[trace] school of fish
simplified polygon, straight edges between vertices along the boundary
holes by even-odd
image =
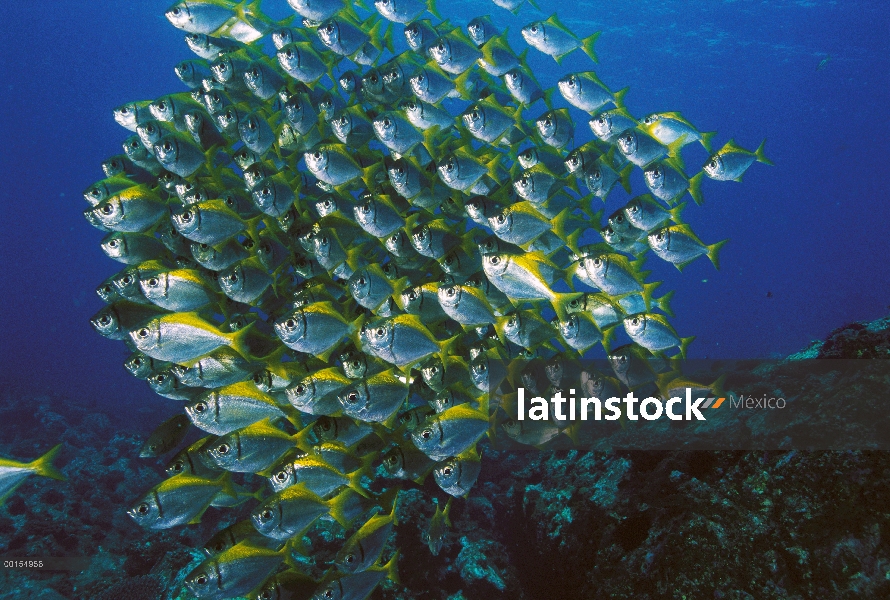
[[[174,66],[184,90],[114,108],[114,119],[129,132],[121,153],[102,163],[105,177],[87,188],[85,218],[106,234],[100,245],[106,255],[124,266],[96,289],[106,305],[90,321],[101,336],[126,343],[132,352],[124,366],[158,393],[183,405],[149,437],[140,456],[161,457],[178,449],[165,468],[169,477],[144,491],[127,513],[149,530],[196,523],[207,509],[254,503],[248,518],[220,531],[203,547],[208,558],[184,580],[197,598],[365,598],[386,579],[398,582],[397,557],[383,554],[397,524],[398,480],[422,483],[430,474],[448,497],[466,497],[481,472],[480,440],[499,431],[523,444],[541,445],[558,435],[575,433],[567,423],[518,423],[505,410],[510,389],[523,384],[544,394],[567,385],[568,364],[599,345],[608,354],[615,376],[585,372],[577,385],[596,393],[638,385],[628,364],[684,355],[690,341],[671,326],[670,293],[657,297],[642,265],[646,255],[682,267],[705,255],[716,265],[723,242],[705,243],[683,220],[686,194],[700,205],[702,178],[738,181],[754,162],[768,163],[761,146],[753,153],[731,141],[711,153],[712,133],[700,131],[675,111],[634,118],[623,105],[627,89],[612,91],[594,74],[596,34],[580,38],[553,16],[519,24],[527,48],[514,49],[488,16],[473,18],[464,28],[441,19],[432,0],[376,0],[372,6],[340,0],[287,0],[295,14],[283,21],[272,20],[255,4],[218,0],[181,0],[165,12],[195,56]],[[350,534],[332,563],[311,574],[293,557],[313,554],[305,534],[318,520],[336,521]],[[573,51],[589,56],[589,70],[563,74],[548,88],[528,66],[527,52],[548,54],[557,64]],[[648,190],[603,220],[602,205],[616,187],[631,192],[630,174],[639,167]],[[434,555],[442,548],[449,526],[450,498],[444,511],[438,505],[425,538]],[[680,149],[696,142],[712,154],[698,173],[687,176]],[[683,382],[670,370],[650,375],[664,393]],[[524,0],[492,0],[496,6],[518,13]],[[192,426],[205,436],[179,449]],[[618,330],[633,343],[611,348]]]

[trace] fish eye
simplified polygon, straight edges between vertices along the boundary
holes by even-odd
[[[440,52],[444,52],[445,50],[445,46],[444,44],[440,42],[437,46],[437,50]]]
[[[258,78],[260,75],[259,69],[255,68],[251,70],[251,74],[254,78]]]
[[[192,212],[189,210],[185,210],[180,216],[181,220],[186,223],[191,221],[193,216]]]
[[[230,451],[230,447],[226,444],[221,444],[223,445],[218,446],[217,450],[219,454],[225,455],[226,454]]]
[[[285,52],[285,56],[290,59],[293,55],[293,53],[291,49],[287,49]]]
[[[538,29],[537,25],[532,25],[530,29],[531,32],[533,33],[537,33]]]
[[[296,323],[294,319],[287,319],[284,324],[287,329],[292,329],[296,327]]]
[[[175,472],[180,472],[183,470],[184,466],[182,462],[177,461],[171,465],[170,469]]]
[[[275,478],[279,481],[283,482],[287,480],[288,476],[286,471],[279,471],[275,476]]]
[[[158,108],[163,111],[166,110],[166,103],[162,101],[157,104],[157,106]]]
[[[507,324],[508,327],[515,327],[517,323],[517,320],[515,316],[511,316],[508,321]]]
[[[263,510],[260,515],[261,520],[266,521],[272,519],[273,515],[272,511],[268,509]]]
[[[453,297],[456,293],[456,291],[454,287],[449,287],[446,291],[446,293],[449,297]]]
[[[501,259],[497,256],[492,256],[490,259],[490,263],[493,265],[495,265],[499,264],[500,260]]]
[[[717,164],[716,160],[711,160],[709,164],[709,167],[713,169],[715,169],[717,168]]]
[[[174,16],[178,16],[181,12],[181,9],[177,7],[172,9],[171,12]]]
[[[545,119],[543,123],[545,127],[551,127],[552,125],[552,121],[549,117]]]
[[[652,172],[653,176],[656,177],[661,177],[661,172],[659,168],[655,168]]]
[[[159,280],[157,278],[153,277],[148,280],[147,285],[151,286],[149,287],[154,287],[158,285],[159,284]]]
[[[410,290],[406,295],[409,301],[415,301],[417,297],[417,295],[414,290]]]
[[[507,220],[505,215],[503,213],[496,215],[496,220],[498,224],[504,224]]]
[[[385,329],[383,328],[378,328],[376,331],[376,335],[382,337],[385,333]]]
[[[351,404],[357,403],[358,399],[358,394],[355,392],[350,392],[346,397],[346,401]]]
[[[110,324],[112,318],[108,315],[102,315],[99,319],[99,323],[102,325],[106,325]],[[138,364],[135,366],[139,366]]]
[[[433,433],[431,429],[425,429],[420,433],[421,437],[425,440],[429,440],[432,436]]]
[[[361,207],[362,212],[367,213],[371,211],[371,202],[367,200]]]
[[[573,75],[571,75],[568,80],[567,82],[569,86],[570,87],[574,87],[576,83],[576,77]]]
[[[315,160],[319,160],[323,157],[322,156],[321,152],[317,151],[313,153],[313,158],[317,159]]]
[[[106,204],[100,209],[103,214],[107,215],[112,213],[114,208],[110,205]]]
[[[146,503],[142,503],[136,509],[139,514],[144,514],[148,513],[149,509],[149,507]]]
[[[354,562],[355,558],[353,554],[350,554],[345,557],[344,562],[347,564],[351,564]]]
[[[238,275],[234,272],[229,275],[228,280],[232,283],[236,283],[238,280]]]
[[[595,267],[600,267],[603,263],[602,259],[598,258],[595,258],[592,262]]]
[[[149,330],[145,328],[141,328],[137,333],[137,336],[142,339],[143,339],[147,338],[149,334]]]
[[[662,232],[658,233],[655,236],[658,241],[660,241],[664,240],[664,233],[660,233]]]
[[[324,597],[329,599],[332,598],[333,598],[333,594],[332,590],[329,589],[324,591]]]
[[[195,407],[195,412],[201,413],[204,412],[207,408],[206,404],[202,403],[198,403]]]
[[[640,320],[639,318],[634,318],[633,320],[632,318],[631,324],[635,326],[639,325],[641,321]]]
[[[453,472],[453,469],[449,466],[447,466],[442,469],[442,474],[447,477],[451,476]]]

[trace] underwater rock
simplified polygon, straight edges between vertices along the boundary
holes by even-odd
[[[868,322],[860,322],[852,323],[832,331],[819,350],[818,358],[873,359],[890,359],[890,317]]]

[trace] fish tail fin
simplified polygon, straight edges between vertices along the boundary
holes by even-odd
[[[595,43],[598,38],[603,32],[599,31],[581,40],[581,47],[584,53],[590,57],[593,62],[598,63],[598,60],[594,48]]]
[[[383,36],[384,47],[392,53],[394,54],[393,26],[388,26]]]
[[[453,497],[449,497],[449,498],[443,511],[443,520],[447,527],[452,528],[453,526],[450,519],[450,512],[452,505]]]
[[[701,190],[701,183],[704,171],[702,171],[689,179],[688,191],[697,205],[701,206],[704,202]]]
[[[244,358],[249,361],[252,361],[253,357],[248,344],[247,343],[247,335],[252,332],[255,323],[249,323],[247,326],[231,334],[229,346]]]
[[[296,408],[289,404],[286,406],[279,405],[278,407],[285,415],[285,419],[293,425],[295,429],[299,431],[303,429],[303,425],[300,413]]]
[[[617,324],[614,324],[602,330],[601,329],[602,337],[601,343],[603,347],[607,354],[611,352],[612,345],[615,339],[615,332],[618,326]]]
[[[670,305],[670,301],[673,296],[675,291],[671,290],[664,295],[656,299],[653,299],[653,302],[656,308],[657,308],[669,316],[674,317],[675,315]]]
[[[633,163],[629,163],[629,164],[619,171],[619,176],[622,187],[628,192],[626,193],[631,193],[631,185],[630,178],[633,168]]]
[[[681,171],[684,167],[684,162],[680,153],[681,150],[686,143],[687,134],[684,134],[674,141],[667,145],[668,157],[674,160],[674,166],[678,167]]]
[[[347,335],[353,342],[358,349],[362,347],[360,336],[360,333],[367,317],[364,313],[363,313],[350,323]]]
[[[313,436],[313,429],[314,423],[310,423],[291,437],[293,438],[295,447],[305,452],[309,453],[313,453],[312,445],[309,439],[312,434]]]
[[[436,6],[435,0],[428,0],[427,5],[427,11],[435,17],[441,20],[442,18]]]
[[[439,349],[438,355],[443,364],[447,363],[446,359],[463,336],[464,335],[460,333],[439,343]]]
[[[613,94],[613,102],[617,108],[624,108],[624,98],[629,90],[629,87],[626,87],[618,91]]]
[[[700,132],[700,142],[707,152],[712,152],[712,140],[717,133],[715,130],[710,132]]]
[[[756,160],[759,162],[766,164],[770,166],[774,166],[774,163],[767,158],[764,153],[764,147],[766,140],[765,138],[758,147],[755,152]]]
[[[717,269],[719,270],[719,256],[718,256],[720,249],[730,240],[727,239],[708,246],[707,247],[707,253],[708,257]]]
[[[360,469],[346,476],[348,481],[347,486],[363,497],[370,498],[369,494],[361,485],[362,478],[366,473],[365,469]]]
[[[566,241],[567,237],[566,231],[567,221],[572,215],[572,208],[571,206],[564,209],[551,219],[551,230],[558,238],[564,242]]]
[[[565,320],[567,316],[567,313],[565,309],[565,305],[572,300],[583,297],[583,292],[559,293],[554,292],[554,297],[551,303],[557,316],[561,320]]]
[[[580,254],[579,245],[580,239],[583,233],[583,229],[579,228],[566,236],[565,240],[566,246],[570,251],[577,255]],[[571,282],[568,282],[571,288],[572,286]]]
[[[330,500],[328,501],[329,511],[330,515],[342,526],[347,529],[350,527],[351,521],[347,515],[348,506],[350,499],[350,494],[357,490],[350,486],[345,490]],[[362,493],[363,496],[367,497],[367,493]]]
[[[535,9],[539,11],[541,11],[540,7],[536,1],[534,0],[527,0],[529,5],[530,5]],[[519,9],[521,6],[521,4],[515,9],[514,14],[518,14]]]
[[[508,415],[513,414],[517,414],[518,406],[518,394],[514,391],[507,393],[501,394],[499,398],[499,405]],[[493,433],[495,429],[495,423],[492,419],[490,431]],[[495,415],[491,415],[491,418],[494,419]]]
[[[67,479],[52,463],[63,445],[58,444],[45,454],[31,462],[28,466],[35,474],[46,477],[63,481]]]
[[[578,434],[580,426],[580,421],[576,421],[567,428],[562,431],[572,442],[574,446],[579,446],[579,436]]]
[[[412,285],[408,277],[403,277],[391,282],[393,289],[391,296],[398,306],[400,301],[402,292],[406,289]]]
[[[653,301],[652,296],[653,293],[656,288],[661,285],[661,282],[654,282],[652,283],[644,284],[641,294],[643,298],[647,311],[651,310],[651,305]]]
[[[684,202],[669,210],[668,212],[672,221],[676,223],[681,224],[681,214],[688,203]]]
[[[558,89],[554,87],[543,91],[543,100],[548,109],[552,109],[553,105],[553,97],[557,90]]]
[[[390,560],[382,567],[386,573],[386,577],[395,583],[400,584],[400,580],[397,565],[399,554],[400,552],[397,550]]]
[[[725,393],[725,382],[727,377],[727,373],[723,373],[710,387],[713,394],[717,397],[723,397]]]
[[[225,471],[213,482],[222,486],[221,492],[226,494],[233,498],[237,499],[238,495],[237,491],[232,481],[230,472]]]
[[[679,350],[680,348],[679,356],[685,360],[688,347],[694,340],[696,336],[689,336],[691,337],[681,338],[680,342]]]

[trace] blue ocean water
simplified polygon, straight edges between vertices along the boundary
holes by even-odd
[[[729,237],[718,271],[703,258],[681,272],[651,257],[647,264],[664,291],[675,290],[673,325],[682,336],[696,336],[690,358],[750,358],[789,354],[848,322],[878,318],[890,311],[890,212],[886,164],[890,158],[890,7],[886,3],[789,0],[539,2],[540,12],[527,4],[516,17],[488,2],[438,1],[441,14],[457,26],[488,12],[499,27],[509,27],[512,47],[524,48],[518,29],[527,22],[558,11],[562,21],[581,36],[599,30],[597,75],[612,89],[631,87],[625,102],[638,118],[651,112],[679,111],[702,131],[716,130],[715,149],[730,139],[752,150],[765,138],[767,155],[776,166],[753,165],[741,183],[704,180],[704,207],[688,206],[686,217],[700,238],[709,244]],[[0,390],[18,390],[27,395],[49,394],[66,402],[98,405],[101,411],[128,419],[137,414],[144,429],[172,413],[171,404],[121,368],[128,353],[122,343],[103,339],[91,329],[88,319],[103,305],[93,290],[120,267],[99,250],[100,233],[84,220],[82,190],[101,177],[100,161],[121,151],[120,143],[128,134],[111,117],[112,108],[128,101],[150,99],[184,88],[173,73],[173,64],[192,57],[179,32],[163,16],[169,0],[64,2],[4,2],[0,8],[0,141],[0,170],[5,221],[0,300]],[[560,66],[532,49],[528,63],[546,86],[567,71],[589,69],[589,60],[577,52]],[[690,173],[708,157],[703,149],[693,144],[683,151]],[[292,14],[283,0],[266,0],[264,8],[274,18]],[[618,189],[604,205],[608,215],[629,197]],[[633,178],[634,195],[646,191],[638,169]],[[581,119],[576,145],[591,138]]]
[[[731,138],[752,150],[766,137],[766,154],[777,166],[754,165],[741,183],[704,181],[705,206],[686,210],[691,226],[708,244],[729,237],[719,273],[703,259],[681,273],[651,258],[647,266],[675,292],[675,326],[682,335],[696,335],[692,357],[759,357],[794,351],[848,321],[874,318],[887,312],[890,282],[886,164],[890,154],[889,8],[884,2],[760,1],[710,2],[605,0],[579,3],[541,2],[541,13],[525,4],[518,18],[488,2],[441,2],[441,12],[457,24],[489,12],[499,26],[510,26],[513,46],[523,48],[518,29],[526,22],[558,10],[563,21],[580,34],[600,30],[598,75],[613,89],[630,86],[626,106],[637,117],[656,111],[678,111],[704,131],[717,130],[716,148]],[[0,298],[0,381],[9,386],[27,386],[104,399],[120,407],[155,401],[149,389],[123,371],[124,345],[99,338],[89,327],[88,318],[102,305],[93,288],[118,268],[97,247],[102,235],[83,220],[81,190],[101,177],[100,161],[119,151],[126,132],[111,119],[111,108],[127,101],[150,99],[182,88],[171,66],[191,56],[179,32],[164,19],[165,1],[42,2],[2,4],[0,52],[4,76],[0,98],[3,192],[7,223],[2,250],[5,288]],[[572,69],[587,69],[586,57],[576,52],[558,70],[550,58],[531,50],[530,64],[543,80]],[[705,162],[704,149],[690,147],[685,151],[688,166]],[[289,9],[283,1],[265,3],[272,16],[287,16]],[[621,194],[612,194],[606,214],[621,205]],[[645,190],[641,179],[634,179],[634,190]]]

